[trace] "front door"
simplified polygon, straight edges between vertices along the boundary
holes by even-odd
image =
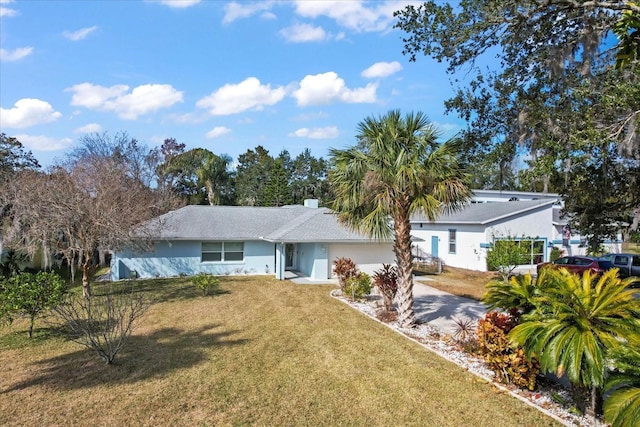
[[[295,265],[295,257],[296,245],[292,243],[287,243],[285,247],[285,269],[289,270],[294,269]]]
[[[431,255],[434,257],[438,257],[438,244],[439,240],[438,236],[432,236],[431,241]]]

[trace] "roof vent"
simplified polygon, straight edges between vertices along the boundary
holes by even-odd
[[[318,208],[318,200],[316,199],[305,199],[304,202],[304,207],[316,209]]]

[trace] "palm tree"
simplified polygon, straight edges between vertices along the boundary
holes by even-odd
[[[439,134],[423,113],[411,113],[402,118],[399,110],[394,110],[381,117],[368,117],[358,125],[358,145],[344,150],[331,149],[332,167],[329,173],[329,180],[335,195],[331,206],[343,224],[377,239],[387,239],[393,237],[393,244],[398,270],[398,289],[396,299],[398,303],[398,321],[402,327],[411,327],[416,323],[413,308],[413,288],[410,216],[415,213],[422,213],[434,221],[442,212],[461,208],[469,201],[470,193],[467,183],[468,179],[459,166],[458,159],[449,142],[440,145],[436,141]]]
[[[591,409],[595,414],[598,392],[604,384],[609,352],[620,347],[622,343],[634,337],[640,325],[638,314],[640,310],[640,300],[633,297],[637,290],[629,289],[630,281],[617,278],[617,269],[610,270],[601,276],[594,285],[595,278],[587,271],[581,276],[569,273],[566,269],[548,271],[545,276],[554,282],[554,286],[538,286],[539,298],[535,303],[537,308],[522,316],[523,321],[510,332],[509,336],[513,341],[522,346],[529,355],[535,354],[540,362],[542,371],[553,372],[559,376],[566,374],[571,383],[576,396],[582,392],[586,396],[591,388]],[[585,402],[578,402],[582,406]]]

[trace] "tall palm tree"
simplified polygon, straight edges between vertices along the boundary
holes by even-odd
[[[331,149],[332,167],[329,173],[329,180],[335,195],[331,206],[337,214],[340,221],[353,229],[379,239],[393,238],[393,244],[398,270],[398,289],[396,297],[398,304],[398,321],[403,328],[415,325],[415,314],[413,308],[413,288],[410,216],[415,213],[423,213],[431,220],[435,220],[443,211],[459,209],[467,203],[470,197],[467,177],[461,169],[451,143],[437,144],[438,132],[423,113],[410,113],[402,117],[398,109],[379,117],[368,117],[358,125],[358,144],[345,150]]]
[[[539,288],[540,296],[536,304],[538,308],[522,316],[523,321],[510,332],[509,337],[524,348],[527,353],[536,355],[543,371],[555,373],[560,376],[566,374],[575,391],[583,393],[591,389],[591,408],[595,413],[597,393],[604,385],[609,352],[618,348],[626,341],[634,338],[640,325],[640,300],[633,297],[638,290],[629,289],[630,281],[617,278],[617,268],[604,273],[594,285],[595,278],[588,272],[581,276],[570,273],[565,269],[547,271],[545,277],[549,280],[553,280],[555,286],[544,286]]]

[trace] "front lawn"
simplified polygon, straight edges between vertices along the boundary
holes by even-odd
[[[33,339],[26,338],[26,322],[0,330],[0,425],[107,425],[111,426],[168,425],[255,425],[452,426],[490,426],[501,425],[538,426],[558,425],[555,421],[434,354],[329,296],[332,286],[300,285],[267,277],[222,277],[219,294],[203,297],[187,279],[137,281],[145,293],[153,294],[158,302],[150,308],[113,366],[108,366],[88,350],[59,338],[54,330],[37,323]]]

